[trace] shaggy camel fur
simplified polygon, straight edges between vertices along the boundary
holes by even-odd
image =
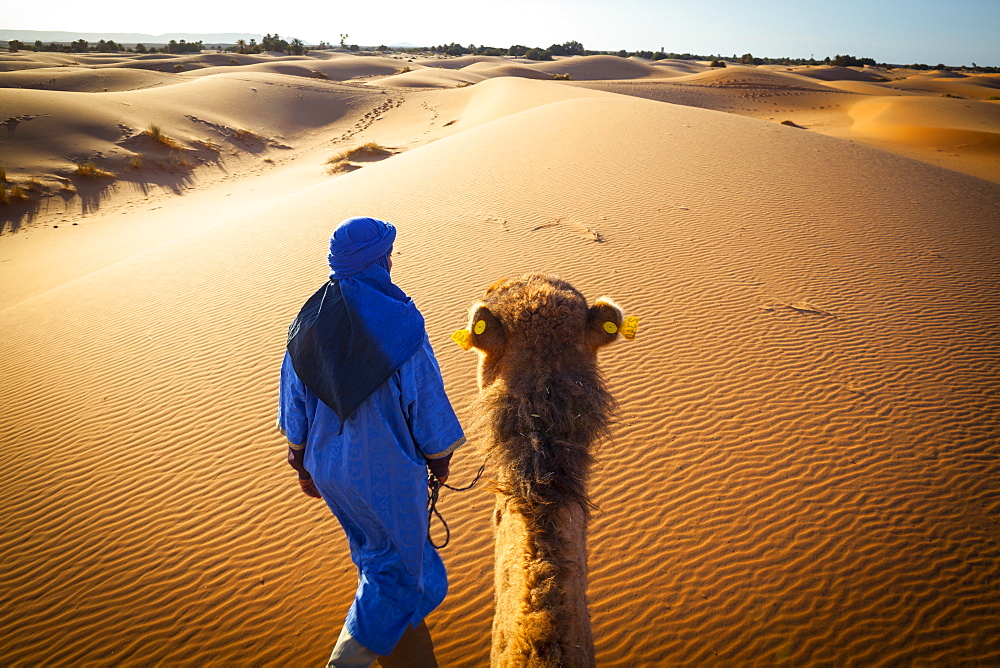
[[[620,308],[604,297],[588,308],[585,297],[564,280],[542,274],[530,274],[494,283],[470,310],[469,329],[457,331],[453,337],[462,347],[480,352],[479,377],[480,393],[476,408],[485,448],[496,474],[495,539],[495,610],[492,638],[491,664],[495,666],[594,666],[594,649],[586,598],[587,576],[586,534],[591,506],[586,488],[592,460],[591,446],[607,433],[615,405],[597,365],[597,349],[615,340],[620,330],[628,339],[634,336],[636,318],[624,319]]]

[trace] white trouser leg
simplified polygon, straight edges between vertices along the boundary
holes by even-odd
[[[327,668],[370,668],[379,656],[373,651],[365,647],[349,633],[345,624],[342,630],[328,662]]]

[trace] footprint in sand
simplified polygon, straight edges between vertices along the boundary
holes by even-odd
[[[529,231],[533,232],[549,228],[562,227],[573,231],[581,238],[588,241],[592,241],[602,243],[604,239],[600,232],[594,227],[575,222],[566,223],[562,218],[558,218],[546,223],[534,227]]]

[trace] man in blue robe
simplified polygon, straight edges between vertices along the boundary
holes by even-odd
[[[447,478],[451,454],[466,438],[445,393],[442,376],[425,330],[423,318],[411,299],[390,281],[390,254],[396,233],[394,225],[370,218],[350,218],[337,227],[330,239],[330,280],[309,299],[291,325],[281,371],[278,425],[290,443],[288,458],[306,495],[324,499],[344,529],[359,576],[357,591],[328,666],[370,666],[378,657],[384,667],[405,659],[409,665],[437,666],[424,618],[443,601],[448,588],[444,565],[428,538],[428,467],[442,482]]]

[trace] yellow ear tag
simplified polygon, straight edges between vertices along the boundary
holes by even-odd
[[[474,326],[474,331],[476,335],[480,335],[484,332],[486,328],[486,324],[484,320],[478,320]]]
[[[618,328],[614,322],[610,321],[606,321],[603,325],[603,329],[609,334],[614,334],[618,332]]]
[[[459,329],[452,334],[451,337],[463,350],[468,351],[471,347],[471,333],[466,329]]]
[[[621,331],[623,337],[628,340],[632,340],[635,338],[638,328],[639,318],[635,316],[629,316],[624,319]]]

